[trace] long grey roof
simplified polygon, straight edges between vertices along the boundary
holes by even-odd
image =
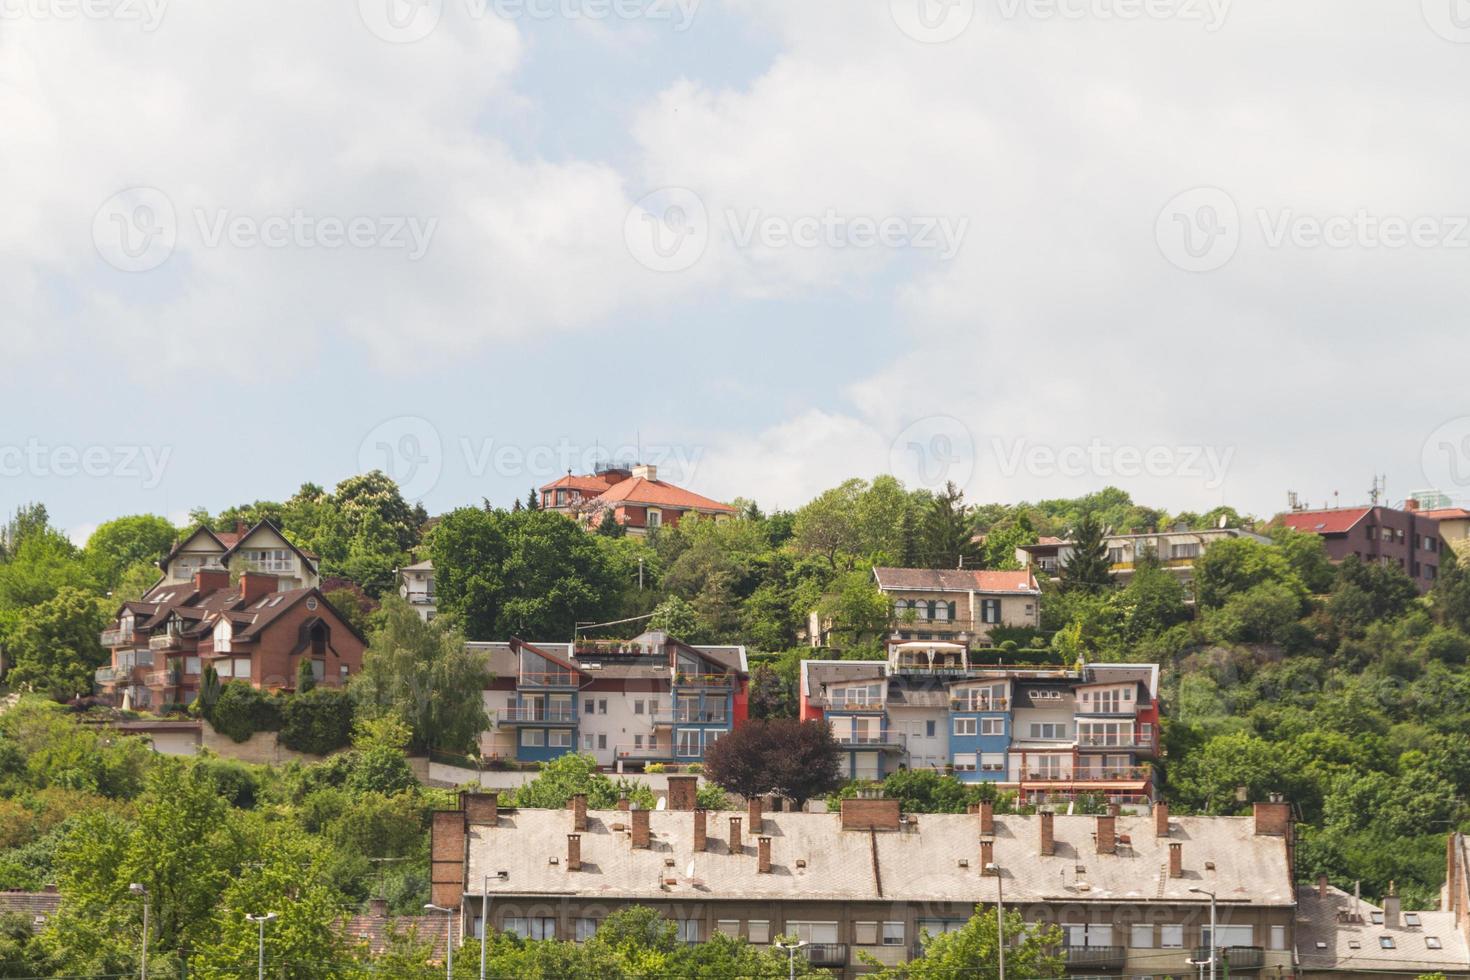
[[[1429,911],[1401,913],[1396,928],[1383,923],[1381,908],[1329,885],[1326,896],[1319,897],[1315,885],[1299,888],[1296,933],[1297,952],[1303,969],[1317,971],[1361,972],[1379,974],[1470,973],[1470,949],[1455,924],[1453,911]],[[1381,938],[1392,939],[1393,948],[1384,948]],[[1430,949],[1430,939],[1437,940],[1441,948]],[[1406,916],[1418,921],[1412,926]]]

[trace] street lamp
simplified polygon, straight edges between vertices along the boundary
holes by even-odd
[[[1198,894],[1207,895],[1210,900],[1210,938],[1208,963],[1210,980],[1216,980],[1216,949],[1217,945],[1216,912],[1216,894],[1212,891],[1197,887],[1190,887],[1189,892]]]
[[[793,943],[786,943],[779,940],[775,944],[776,948],[788,952],[788,958],[789,976],[790,980],[794,980],[795,976],[795,954],[801,949],[809,945],[808,942],[799,940]]]
[[[150,899],[149,894],[145,886],[139,883],[133,883],[128,886],[130,894],[141,897],[143,901],[143,913],[142,936],[140,963],[140,980],[147,980],[147,959],[149,932],[149,909]]]
[[[446,916],[446,977],[451,980],[453,975],[452,964],[452,953],[453,909],[436,905],[432,903],[424,904],[424,910],[432,912],[444,912]]]
[[[997,917],[998,939],[998,980],[1005,980],[1005,964],[1004,953],[1005,939],[1003,909],[1003,884],[1001,874],[1001,870],[997,864],[990,862],[983,869],[989,874],[994,875],[997,881]]]
[[[277,914],[273,912],[262,915],[245,914],[245,918],[249,921],[257,924],[259,932],[258,945],[258,980],[264,980],[264,928],[267,923],[276,920]]]

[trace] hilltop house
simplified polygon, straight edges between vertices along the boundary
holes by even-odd
[[[600,469],[595,474],[579,476],[569,474],[540,488],[541,508],[571,515],[595,527],[602,519],[604,512],[611,511],[615,520],[633,534],[641,535],[665,525],[675,526],[684,515],[692,513],[722,521],[736,515],[735,508],[658,479],[656,466],[644,464],[626,468],[613,466]]]

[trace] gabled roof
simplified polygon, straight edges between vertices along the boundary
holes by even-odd
[[[173,559],[179,555],[189,544],[202,535],[211,540],[222,552],[228,549],[230,545],[208,527],[203,525],[199,526],[179,540],[171,550],[157,563],[161,569],[166,569]]]
[[[1028,570],[1011,571],[897,568],[876,567],[873,571],[880,590],[943,592],[967,593],[971,591],[995,594],[1039,594],[1039,589],[1033,574]]]
[[[607,505],[628,504],[637,506],[646,505],[684,509],[703,510],[734,514],[736,508],[659,480],[649,480],[642,477],[632,477],[615,484],[596,498],[594,503]]]
[[[1334,509],[1295,511],[1280,515],[1277,519],[1281,525],[1305,532],[1325,535],[1344,534],[1350,531],[1372,512],[1372,507],[1355,507]]]
[[[1470,967],[1470,950],[1455,923],[1455,912],[1431,911],[1401,913],[1396,927],[1387,926],[1379,907],[1329,885],[1324,896],[1319,896],[1315,886],[1299,886],[1296,935],[1297,953],[1304,968],[1315,971],[1358,972],[1379,976],[1399,974],[1408,975],[1431,973],[1464,974]],[[1437,940],[1440,949],[1431,949],[1429,939]],[[1405,916],[1413,916],[1420,924],[1412,926]],[[1380,942],[1385,937],[1392,940],[1391,948]]]
[[[1423,510],[1416,512],[1418,516],[1436,520],[1470,520],[1470,510],[1462,508],[1440,508],[1442,509]]]
[[[539,489],[543,491],[568,488],[588,492],[594,495],[602,493],[626,476],[620,475],[616,480],[607,473],[602,473],[591,475],[573,475],[569,474],[543,486]]]
[[[222,563],[227,565],[229,561],[240,546],[262,529],[269,529],[307,566],[313,571],[317,571],[318,559],[294,545],[283,531],[271,521],[263,519],[244,533],[236,536],[222,556]],[[227,537],[221,534],[220,538]]]

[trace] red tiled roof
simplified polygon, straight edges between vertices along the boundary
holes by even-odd
[[[610,478],[610,474],[576,475],[568,474],[553,482],[540,487],[543,492],[559,488],[571,488],[590,492],[594,494],[600,494],[615,484],[616,480]]]
[[[19,913],[27,916],[33,932],[40,932],[47,920],[56,914],[60,903],[60,896],[56,891],[32,892],[8,890],[0,892],[0,914]]]
[[[890,568],[878,567],[873,571],[881,590],[964,592],[972,591],[990,593],[1033,593],[1040,590],[1030,571],[967,570]]]
[[[445,945],[446,917],[442,915],[393,917],[380,914],[368,914],[349,917],[343,925],[343,932],[348,942],[353,944],[366,942],[372,955],[381,955],[388,947],[391,934],[412,938],[419,943],[428,945],[431,951],[443,952]]]
[[[1442,508],[1444,509],[1422,510],[1417,512],[1418,516],[1438,520],[1465,520],[1470,519],[1470,510],[1462,508]]]
[[[1298,511],[1280,515],[1277,520],[1285,526],[1304,532],[1320,534],[1342,534],[1348,532],[1372,512],[1372,507],[1354,507],[1337,509]]]
[[[632,477],[616,484],[598,497],[593,503],[614,504],[648,505],[686,509],[710,510],[734,514],[736,508],[659,480],[650,480],[640,477]]]

